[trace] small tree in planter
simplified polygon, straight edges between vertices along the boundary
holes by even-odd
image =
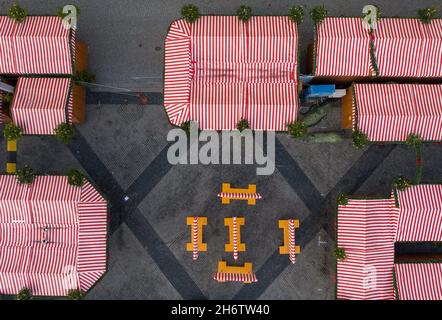
[[[186,4],[188,5],[184,5],[181,10],[181,14],[182,18],[186,20],[187,22],[192,23],[196,21],[200,16],[200,12],[198,7],[196,5],[190,4]]]
[[[294,6],[289,8],[289,17],[291,21],[297,23],[297,24],[301,24],[303,22],[304,18],[305,11],[303,6]]]
[[[291,137],[295,138],[299,138],[305,136],[307,133],[307,126],[302,121],[298,120],[299,121],[293,122],[287,125],[288,129],[288,133]]]
[[[338,196],[337,201],[338,205],[340,205],[344,206],[348,205],[348,203],[349,199],[347,195],[343,193],[342,193]]]
[[[27,288],[22,288],[16,296],[16,300],[31,300],[33,297],[31,289]]]
[[[73,169],[69,171],[67,175],[68,175],[68,181],[69,185],[75,186],[78,187],[82,187],[84,183],[84,175],[80,172],[77,170]]]
[[[238,8],[238,9],[236,13],[239,19],[244,22],[247,22],[250,18],[252,14],[252,10],[250,6],[242,5]]]
[[[85,296],[85,295],[82,291],[75,289],[71,289],[73,290],[69,290],[67,295],[68,299],[73,300],[82,300]]]
[[[411,181],[402,176],[401,176],[397,178],[396,178],[393,185],[395,189],[400,190],[398,191],[403,191],[405,190],[412,185]]]
[[[15,174],[19,184],[32,184],[34,180],[36,174],[32,168],[28,166],[24,166],[23,169],[21,169],[17,170],[16,174]]]
[[[236,127],[237,127],[237,129],[241,132],[245,130],[250,128],[248,120],[244,119],[241,119],[238,123]]]
[[[315,23],[318,24],[324,20],[327,17],[328,13],[327,9],[322,5],[322,6],[314,6],[310,12],[310,16]]]
[[[426,7],[428,8],[418,9],[417,13],[418,17],[422,23],[428,24],[431,23],[432,19],[434,19],[436,15],[437,11],[438,10],[434,7]]]
[[[70,141],[75,135],[75,131],[72,125],[71,125],[67,123],[60,123],[55,130],[55,135],[57,139],[61,141],[65,144],[68,144]]]
[[[334,256],[335,254],[336,259],[343,261],[346,259],[346,252],[344,248],[340,248],[336,247],[334,251]]]
[[[184,130],[187,136],[190,136],[190,121],[189,121],[182,123],[180,127],[183,131]]]
[[[9,141],[13,141],[18,139],[22,136],[22,132],[21,128],[15,125],[14,123],[10,122],[6,124],[4,130],[4,137]]]
[[[369,141],[367,135],[358,130],[354,130],[352,134],[352,138],[353,144],[357,149],[361,149],[368,145]]]
[[[8,17],[14,20],[19,23],[23,22],[24,20],[27,16],[27,11],[25,8],[21,7],[16,3],[9,8],[8,13]]]
[[[410,134],[407,138],[406,143],[409,146],[414,148],[418,148],[422,145],[422,141],[419,135],[414,134]]]

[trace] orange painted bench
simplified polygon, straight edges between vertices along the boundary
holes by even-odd
[[[296,260],[296,254],[299,254],[301,251],[300,247],[295,245],[295,229],[299,228],[299,220],[279,220],[279,228],[284,230],[284,242],[283,246],[280,246],[279,249],[281,255],[289,255],[290,261],[294,264]]]
[[[257,193],[256,189],[256,185],[249,185],[247,189],[236,188],[232,188],[229,183],[222,183],[222,192],[217,195],[222,199],[222,204],[226,205],[230,204],[231,200],[238,200],[247,201],[249,205],[255,205],[257,200],[262,199],[261,195]]]
[[[203,226],[207,225],[207,217],[187,217],[187,225],[191,226],[191,242],[186,244],[186,250],[193,252],[193,260],[197,260],[199,256],[199,252],[207,252],[207,244],[203,242]]]
[[[241,234],[240,229],[245,223],[245,218],[232,217],[234,218],[224,218],[224,225],[229,227],[229,243],[225,245],[225,252],[233,252],[233,256],[236,261],[238,258],[238,252],[244,252],[246,249],[246,245],[243,243],[241,243]]]
[[[214,276],[214,280],[221,282],[242,282],[246,284],[249,284],[257,281],[256,275],[253,272],[253,267],[252,263],[245,263],[244,266],[227,266],[227,263],[224,261],[219,261],[218,266],[218,271]]]

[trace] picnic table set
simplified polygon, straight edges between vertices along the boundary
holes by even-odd
[[[247,261],[243,266],[228,265],[227,261],[219,260],[217,272],[214,274],[213,279],[219,282],[242,282],[248,284],[253,283],[258,281],[256,276],[253,272],[253,264]],[[203,242],[203,227],[208,225],[208,221],[207,217],[194,216],[192,217],[187,217],[187,225],[191,227],[191,242],[186,244],[186,250],[192,253],[192,257],[193,261],[199,260],[200,252],[208,252],[208,244]],[[228,227],[229,231],[229,242],[225,244],[225,252],[231,253],[235,262],[238,260],[239,254],[246,251],[246,244],[241,241],[241,227],[245,226],[245,218],[235,216],[224,219],[224,226]],[[223,183],[221,192],[217,195],[221,200],[223,205],[229,205],[232,200],[241,201],[247,201],[249,206],[256,205],[256,200],[262,200],[263,198],[256,190],[256,185],[249,185],[247,189],[232,188],[229,183]],[[279,228],[284,230],[283,244],[279,249],[280,255],[288,255],[291,263],[295,264],[297,255],[301,252],[300,247],[296,245],[295,231],[299,226],[299,220],[291,219],[287,220],[279,220]]]

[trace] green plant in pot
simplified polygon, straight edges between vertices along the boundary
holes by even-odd
[[[307,133],[307,126],[302,121],[298,120],[298,121],[290,123],[287,126],[289,135],[294,138],[299,138],[305,136]]]
[[[358,130],[354,130],[352,134],[352,138],[353,144],[357,149],[361,149],[367,146],[369,142],[367,135],[362,132]]]
[[[300,5],[298,6],[294,6],[290,7],[289,12],[289,17],[291,21],[297,23],[297,24],[301,24],[303,22],[305,13],[304,8],[304,7]]]
[[[422,23],[426,24],[430,24],[432,20],[436,17],[437,11],[438,10],[434,7],[428,7],[426,8],[418,9],[417,13],[418,17]]]
[[[318,24],[324,20],[327,17],[328,13],[327,9],[322,5],[320,6],[314,6],[310,12],[310,16],[315,23]]]
[[[31,289],[27,288],[22,288],[18,293],[16,296],[16,300],[31,300],[33,297]]]
[[[192,23],[196,21],[200,16],[200,12],[198,7],[196,5],[190,4],[186,4],[188,5],[184,5],[181,10],[181,17],[187,21],[188,23]]]
[[[248,120],[244,119],[241,119],[238,123],[236,127],[237,127],[237,129],[241,132],[245,130],[250,128]]]
[[[401,177],[396,178],[393,185],[395,189],[400,190],[398,191],[403,191],[405,190],[412,185],[412,182],[404,177],[403,176],[399,176]]]
[[[18,140],[22,135],[22,129],[11,122],[10,122],[6,124],[4,130],[4,137],[8,140],[6,141],[11,141]]]
[[[83,292],[77,289],[73,289],[69,290],[67,295],[68,299],[73,300],[80,300],[84,299],[85,295]]]
[[[340,205],[344,206],[348,205],[348,203],[349,199],[347,194],[343,193],[342,193],[338,196],[337,201],[338,205]]]
[[[28,185],[32,184],[35,178],[36,174],[32,168],[26,165],[21,169],[17,170],[15,174],[18,182],[20,184],[28,184]]]
[[[343,261],[346,259],[346,252],[344,248],[340,248],[336,247],[334,251],[334,256],[335,254],[336,259]]]
[[[82,187],[84,183],[84,176],[80,171],[73,169],[71,170],[69,170],[67,175],[68,177],[68,181],[69,185],[75,186],[78,187]]]
[[[55,135],[57,139],[61,141],[65,144],[68,144],[75,135],[75,131],[72,125],[71,125],[67,123],[62,123],[56,127],[54,131],[55,131]]]
[[[19,23],[23,22],[27,16],[27,10],[16,3],[15,2],[8,10],[8,17],[14,20]]]
[[[407,137],[406,142],[406,144],[411,147],[415,148],[419,148],[422,144],[422,140],[419,135],[415,134],[411,134]]]
[[[242,5],[238,8],[238,9],[236,13],[239,19],[244,22],[247,22],[250,18],[252,14],[252,10],[250,6]]]

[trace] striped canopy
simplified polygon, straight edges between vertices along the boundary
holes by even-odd
[[[410,84],[354,84],[354,91],[353,127],[368,135],[369,141],[378,142],[404,142],[410,134],[417,134],[425,141],[442,141],[442,85]]]
[[[409,187],[404,191],[397,191],[397,198],[399,206],[399,217],[396,237],[396,241],[401,242],[442,242],[442,185],[418,185]]]
[[[369,44],[370,40],[369,33],[365,27],[362,19],[358,18],[339,18],[331,17],[326,19],[316,26],[315,59],[315,67],[314,74],[319,77],[323,76],[364,77],[370,76],[371,65]]]
[[[21,23],[17,23],[6,16],[0,16],[0,74],[16,74],[20,75],[35,74],[57,74],[69,75],[73,74],[73,54],[75,51],[75,31],[64,26],[62,19],[55,16],[29,16]]]
[[[23,288],[29,288],[36,296],[65,296],[70,289],[79,289],[85,292],[106,272],[107,203],[88,181],[81,188],[70,186],[67,182],[67,177],[55,176],[37,176],[32,185],[20,185],[14,176],[0,176],[0,294],[16,294]]]
[[[33,135],[55,135],[54,130],[59,124],[68,122],[72,123],[72,78],[27,78],[21,77],[18,80],[11,109],[12,120],[18,126],[22,128],[24,134]]]
[[[393,275],[395,226],[397,217],[397,212],[393,199],[365,200],[350,199],[347,206],[339,206],[338,219],[338,247],[345,249],[346,257],[344,261],[338,260],[337,271],[337,299],[385,299],[394,299]]]
[[[442,263],[409,263],[405,264],[395,264],[395,271],[398,299],[403,300],[435,300],[442,301]]]
[[[252,130],[285,130],[288,123],[296,120],[298,104],[297,83],[297,25],[291,22],[288,17],[251,17],[249,23],[243,23],[235,16],[204,16],[191,25],[183,20],[172,22],[166,41],[164,100],[166,109],[172,124],[178,125],[190,120],[198,122],[201,129],[225,130],[236,129],[236,125],[242,118],[248,120]]]
[[[368,28],[365,28],[362,18],[345,18],[329,17],[316,26],[316,32],[314,62],[314,75],[320,77],[369,77],[373,68],[371,58],[375,60],[378,70],[379,76],[394,78],[442,78],[442,19],[435,19],[429,24],[424,24],[418,19],[384,18],[378,20],[376,28],[371,36]],[[370,59],[370,44],[374,45],[373,55]]]

